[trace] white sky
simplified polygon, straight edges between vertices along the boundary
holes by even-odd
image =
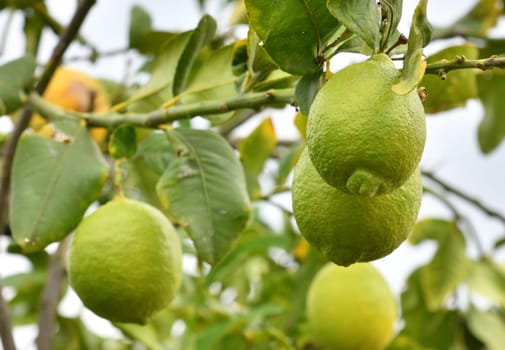
[[[469,101],[466,107],[427,117],[428,129],[427,143],[421,164],[455,186],[483,201],[487,205],[505,214],[505,186],[503,181],[505,170],[505,143],[490,155],[484,156],[479,152],[476,135],[476,128],[482,116],[482,107],[478,101]],[[147,0],[139,1],[125,0],[121,1],[99,1],[84,24],[82,33],[102,51],[126,47],[127,43],[129,14],[132,5],[140,4],[152,15],[154,28],[161,30],[193,29],[201,18],[195,1],[161,0]],[[375,262],[397,294],[401,291],[407,276],[411,270],[431,257],[434,246],[427,244],[421,249],[404,244],[389,256]],[[428,7],[428,16],[433,25],[441,25],[450,22],[462,15],[474,4],[476,0],[457,0],[441,1],[431,0]],[[464,203],[458,202],[458,207],[470,216],[487,250],[491,248],[492,242],[504,232],[503,226]],[[77,63],[72,66],[97,76],[118,79],[123,77],[126,64],[124,56],[99,60],[97,64]],[[19,57],[23,49],[23,39],[15,34],[22,32],[22,18],[16,17],[4,52],[0,59],[0,63]],[[27,265],[21,258],[13,257],[5,253],[5,241],[0,241],[0,277],[27,269]],[[67,23],[74,9],[75,1],[61,0],[48,0],[50,12],[63,23]],[[292,138],[294,129],[290,124],[293,113],[289,110],[272,113],[279,137]],[[426,196],[421,209],[421,217],[447,215],[447,210],[435,201]],[[24,328],[15,334],[20,349],[32,349],[33,328]],[[404,15],[399,30],[407,34],[412,13],[418,1],[404,0]],[[75,295],[68,295],[61,309],[70,314],[77,314],[82,308]],[[106,321],[102,321],[88,312],[85,317],[93,324],[96,331],[107,334],[112,332]],[[42,44],[41,63],[48,57],[56,40],[53,35],[45,35]],[[217,19],[219,23],[225,23],[228,13],[214,6],[207,11]],[[69,56],[86,53],[76,44],[68,52]],[[497,35],[505,33],[505,23],[500,23]],[[0,13],[0,30],[6,19],[5,13]],[[132,56],[135,65],[140,63]]]

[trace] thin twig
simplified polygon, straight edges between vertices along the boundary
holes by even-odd
[[[7,220],[8,204],[8,198],[10,189],[11,177],[11,169],[17,145],[22,133],[26,129],[30,122],[32,111],[27,105],[21,112],[16,125],[5,147],[4,154],[0,187],[0,232],[4,232]],[[40,79],[35,87],[35,91],[40,94],[43,94],[51,78],[61,61],[63,55],[70,44],[76,36],[83,22],[96,0],[84,0],[79,2],[78,6],[70,23],[67,28],[63,31],[57,44]],[[10,317],[0,317],[0,329],[4,350],[16,350],[12,332],[12,327]],[[0,288],[0,311],[8,315],[1,307],[7,304],[1,295],[1,289]]]
[[[249,93],[225,100],[216,100],[177,105],[164,109],[160,109],[145,113],[107,113],[103,114],[83,113],[67,111],[57,106],[50,104],[42,98],[39,94],[31,93],[28,97],[28,103],[40,114],[50,119],[63,119],[68,118],[81,119],[86,121],[88,126],[114,128],[120,125],[128,125],[152,128],[157,128],[161,125],[182,119],[191,118],[196,116],[223,113],[235,110],[251,108],[258,109],[269,105],[274,106],[290,104],[294,103],[294,89],[283,89],[279,90],[270,90],[265,92]]]
[[[451,193],[466,201],[482,211],[489,216],[493,217],[499,220],[505,224],[505,216],[498,212],[488,207],[479,200],[455,188],[451,185],[440,179],[435,175],[431,172],[423,170],[422,175],[427,178],[436,183],[446,191]]]
[[[469,69],[473,68],[483,70],[487,70],[495,68],[505,69],[505,56],[492,56],[487,58],[481,59],[477,59],[471,60],[461,55],[462,56],[457,56],[452,60],[448,60],[446,59],[428,64],[426,68],[425,74],[433,74],[441,76],[442,78],[450,71],[460,69]]]
[[[13,336],[12,327],[9,309],[7,301],[3,298],[2,294],[3,286],[0,279],[0,338],[1,338],[4,350],[16,350],[16,348]]]
[[[51,257],[51,258],[48,270],[48,278],[39,303],[38,328],[39,331],[36,343],[38,350],[51,350],[53,343],[53,336],[57,312],[58,303],[61,297],[63,286],[66,280],[66,271],[64,265],[65,256],[70,240],[68,235],[60,244],[56,252]]]

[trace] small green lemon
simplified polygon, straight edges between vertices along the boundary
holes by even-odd
[[[390,192],[402,185],[416,169],[421,158],[425,143],[426,133],[425,117],[423,107],[416,90],[404,96],[396,95],[391,88],[398,81],[400,74],[388,56],[384,54],[376,54],[367,61],[351,65],[333,75],[321,89],[316,96],[310,110],[307,125],[307,141],[310,157],[321,177],[328,183],[344,192],[367,196],[372,196]]]
[[[353,263],[371,261],[388,255],[402,243],[408,236],[416,221],[421,202],[422,190],[420,171],[416,171],[403,186],[388,194],[372,197],[356,196],[345,193],[329,185],[320,177],[312,163],[306,148],[302,154],[295,168],[292,190],[292,201],[294,216],[301,233],[310,244],[317,248],[330,260],[337,264],[346,266]]]
[[[346,268],[329,263],[322,268],[313,279],[307,295],[307,306],[306,310],[310,334],[314,342],[330,350],[383,350],[392,339],[394,332],[394,325],[397,318],[397,306],[395,298],[383,277],[370,263],[364,263],[356,264]]]
[[[173,299],[180,284],[182,275],[182,257],[180,241],[173,226],[159,210],[147,204],[127,199],[115,199],[95,211],[78,226],[69,251],[69,276],[71,285],[86,306],[98,315],[115,322],[145,323],[153,313],[165,307]]]

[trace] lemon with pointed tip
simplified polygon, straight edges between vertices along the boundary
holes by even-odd
[[[325,349],[352,350],[384,350],[394,335],[394,327],[398,314],[398,310],[395,298],[387,283],[379,272],[369,263],[356,264],[346,268],[329,263],[318,272],[311,283],[307,296],[306,313],[311,337],[315,343],[325,347]]]
[[[366,196],[372,196],[388,193],[401,186],[417,168],[424,148],[426,135],[425,115],[420,99],[415,90],[404,96],[398,95],[392,91],[392,86],[399,81],[400,73],[386,54],[376,54],[366,61],[350,65],[332,76],[317,94],[310,109],[307,124],[307,143],[311,159],[319,173],[326,182],[344,192]]]
[[[97,209],[78,226],[69,251],[69,276],[71,285],[83,302],[85,306],[98,315],[114,322],[146,323],[150,316],[168,305],[175,295],[181,282],[182,272],[182,258],[180,241],[174,228],[165,215],[155,208],[147,204],[127,199],[115,199]]]
[[[292,201],[294,217],[301,233],[308,242],[319,250],[330,260],[339,265],[345,266],[358,262],[367,262],[386,256],[394,250],[407,238],[415,224],[420,206],[422,194],[422,183],[419,169],[409,178],[403,186],[390,193],[373,197],[356,196],[341,191],[326,183],[320,176],[310,160],[307,149],[305,148],[295,168],[292,189]]]

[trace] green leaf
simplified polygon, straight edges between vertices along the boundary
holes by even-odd
[[[471,307],[467,316],[468,325],[472,333],[485,344],[487,350],[502,350],[505,343],[505,321],[503,317],[492,311],[483,311],[473,307]]]
[[[203,130],[185,129],[175,129],[166,133],[176,152],[178,159],[170,163],[157,185],[157,191],[161,202],[174,222],[185,228],[192,239],[200,257],[211,264],[217,263],[229,250],[234,240],[247,224],[250,212],[250,204],[243,170],[240,163],[229,144],[215,132]]]
[[[304,143],[300,143],[291,147],[285,156],[280,159],[279,164],[279,168],[276,177],[276,184],[281,185],[285,184],[288,178],[296,164],[302,152],[304,147]]]
[[[505,269],[497,265],[493,260],[487,259],[483,259],[478,261],[472,261],[469,272],[467,276],[467,284],[471,292],[478,294],[488,299],[494,303],[503,307],[505,307]]]
[[[179,60],[182,55],[191,36],[191,32],[185,32],[174,37],[165,44],[157,57],[150,80],[133,94],[129,101],[138,101],[131,104],[128,109],[134,112],[149,112],[160,107],[164,102],[173,98],[173,84]]]
[[[444,80],[435,75],[425,75],[419,86],[426,87],[428,95],[426,99],[423,103],[426,113],[435,113],[459,107],[464,106],[467,100],[477,96],[476,74],[475,70],[465,69],[461,69],[448,72]],[[427,63],[434,63],[446,59],[450,60],[462,55],[467,59],[474,59],[478,58],[478,50],[473,44],[462,44],[464,45],[454,46],[444,49],[428,58]]]
[[[12,186],[10,202],[10,223],[15,241],[27,252],[37,251],[42,249],[50,243],[60,240],[74,229],[80,221],[85,211],[93,201],[97,199],[108,175],[108,166],[85,127],[72,125],[74,127],[63,130],[69,138],[69,142],[62,142],[36,135],[25,135],[20,141],[15,156],[12,173]]]
[[[411,337],[407,335],[403,334],[401,334],[396,337],[391,342],[386,349],[387,350],[435,350],[433,349],[429,349],[422,346],[418,343]]]
[[[272,59],[267,53],[261,40],[258,36],[251,28],[248,32],[247,45],[248,56],[247,63],[248,69],[251,75],[254,76],[265,74],[277,68]]]
[[[450,349],[456,335],[458,320],[459,317],[457,311],[443,309],[435,311],[431,311],[427,308],[421,278],[422,270],[417,268],[409,277],[407,281],[407,288],[401,295],[401,300],[402,318],[404,321],[404,326],[402,333],[414,339],[422,346],[431,350],[440,349]]]
[[[372,48],[374,52],[377,52],[379,48],[380,35],[381,17],[380,11],[375,0],[356,0],[352,1],[344,0],[328,0],[327,5],[330,12],[337,20],[348,28],[352,32],[356,34],[360,37]]]
[[[454,222],[436,219],[425,219],[417,224],[414,228],[410,241],[416,244],[426,239],[434,239],[438,241],[439,245],[438,249],[430,263],[421,268],[421,284],[424,295],[425,302],[428,309],[434,311],[443,308],[448,297],[453,294],[458,285],[466,278],[468,271],[468,259],[466,253],[466,246],[464,237],[462,233]]]
[[[25,39],[25,54],[33,57],[37,57],[39,47],[41,38],[45,25],[44,18],[35,11],[26,11],[24,14],[24,20],[25,20],[23,28]],[[38,6],[43,7],[46,12],[47,10],[46,5],[41,2]]]
[[[118,328],[129,338],[140,342],[145,345],[147,349],[152,350],[162,350],[164,349],[161,344],[156,331],[152,324],[142,325],[135,324],[129,323],[114,323],[114,326]]]
[[[307,116],[309,113],[310,107],[317,93],[324,83],[324,73],[321,71],[316,71],[318,72],[309,73],[305,75],[301,78],[296,86],[295,95],[296,100],[300,109],[301,113]]]
[[[261,190],[259,185],[258,178],[262,171],[265,163],[272,153],[277,143],[277,139],[272,119],[269,117],[264,119],[250,135],[241,141],[238,147],[241,159],[245,172],[248,190],[252,199],[261,196]]]
[[[135,128],[131,126],[125,125],[119,127],[115,129],[109,139],[108,148],[109,152],[113,157],[117,159],[124,158],[128,158],[132,156],[136,153],[136,135]]]
[[[395,43],[399,36],[399,32],[397,30],[398,25],[401,19],[402,14],[403,0],[381,0],[382,25],[381,32],[382,33],[381,40],[381,52],[385,52],[389,47],[391,45]]]
[[[179,60],[174,78],[173,91],[174,96],[176,96],[183,92],[187,85],[190,72],[197,57],[201,49],[208,44],[213,39],[216,29],[216,23],[212,17],[208,15],[204,15],[198,24],[197,28],[192,32],[188,42]]]
[[[325,39],[339,25],[335,18],[330,14],[326,6],[326,0],[290,0],[274,2],[269,0],[246,0],[245,2],[251,27],[262,41],[263,46],[275,63],[284,71],[297,75],[303,75],[310,72],[321,70],[318,60],[326,46]]]
[[[407,53],[405,58],[400,81],[392,87],[392,90],[399,95],[405,95],[412,91],[419,83],[423,78],[426,67],[426,63],[423,59],[423,47],[428,44],[431,39],[431,26],[428,21],[426,12],[427,4],[427,0],[420,0],[415,10],[409,35]]]
[[[181,97],[181,103],[193,103],[203,101],[220,100],[234,97],[238,94],[236,86],[237,77],[233,74],[232,67],[232,63],[234,55],[234,45],[228,45],[211,52],[207,51],[202,52],[194,64],[191,74],[187,83],[186,91]],[[203,116],[208,119],[215,125],[221,124],[230,118],[234,113],[233,111],[219,114],[205,115]]]
[[[36,66],[35,60],[30,56],[25,56],[0,66],[0,115],[8,114],[14,111],[23,105],[23,91],[30,86]]]
[[[141,6],[135,5],[131,8],[130,14],[129,37],[129,48],[137,48],[140,43],[147,33],[151,32],[152,28],[152,21],[150,16],[148,12],[144,10]]]
[[[477,81],[478,95],[484,107],[484,115],[478,127],[478,140],[481,151],[486,154],[492,152],[502,141],[505,136],[505,100],[503,97],[505,93],[505,72],[502,70],[492,70],[494,71],[484,72],[477,75]]]

